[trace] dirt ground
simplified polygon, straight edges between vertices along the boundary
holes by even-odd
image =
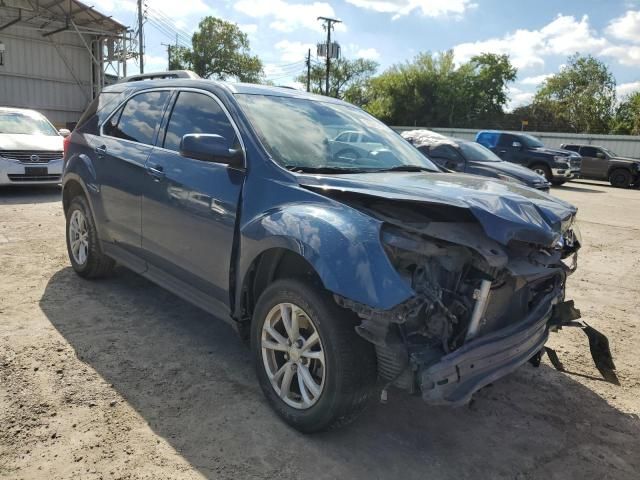
[[[325,478],[393,478],[624,479],[640,479],[640,299],[640,190],[618,190],[597,182],[573,182],[552,192],[578,206],[584,243],[578,272],[570,279],[568,298],[574,298],[586,321],[609,336],[621,384],[617,386],[602,381],[592,363],[585,335],[575,330],[554,334],[550,342],[571,374],[556,372],[546,358],[538,369],[528,365],[478,393],[470,407],[453,409],[428,407],[418,398],[391,391],[387,405],[374,402],[356,423],[342,430],[311,436],[302,435],[284,425],[267,406],[250,367],[248,351],[230,327],[122,268],[112,278],[94,282],[82,280],[70,269],[64,242],[64,220],[57,189],[0,189],[0,478],[47,479]]]

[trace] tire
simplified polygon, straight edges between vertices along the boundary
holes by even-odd
[[[349,148],[347,148],[334,153],[334,160],[339,161],[343,160],[347,160],[352,162],[360,158],[360,156],[357,151]]]
[[[529,168],[535,172],[545,177],[547,181],[552,182],[553,182],[553,179],[551,171],[547,165],[543,164],[535,164],[529,167]]]
[[[611,185],[617,188],[627,188],[631,185],[632,179],[632,175],[628,170],[619,168],[612,171],[609,176],[609,180]]]
[[[94,221],[86,199],[82,196],[77,196],[72,199],[66,212],[66,239],[68,255],[73,268],[78,275],[85,278],[98,278],[106,276],[112,271],[115,265],[115,261],[103,254],[99,243]]]
[[[285,422],[301,432],[310,433],[336,428],[348,424],[365,408],[372,394],[377,375],[376,357],[373,346],[357,335],[354,328],[357,323],[357,316],[339,307],[328,292],[297,279],[282,279],[275,282],[262,293],[254,311],[251,333],[251,347],[259,383],[270,405]],[[289,354],[262,347],[273,344],[275,337],[266,332],[265,323],[273,329],[285,340],[289,339],[288,330],[284,330],[284,320],[277,324],[277,318],[283,319],[282,310],[288,305],[299,308],[298,315],[286,314],[299,319],[301,339],[298,352],[302,352],[313,331],[317,332],[320,340],[298,357],[295,345],[290,347]],[[287,363],[297,365],[289,376],[291,388],[282,393],[282,387],[287,377]],[[306,384],[303,366],[311,376],[317,395]],[[304,356],[308,354],[324,360],[310,360]],[[303,387],[308,398],[306,403],[301,391]],[[274,371],[283,369],[285,373],[273,375]],[[274,342],[281,346],[287,342]],[[275,378],[274,383],[270,379],[270,374]]]

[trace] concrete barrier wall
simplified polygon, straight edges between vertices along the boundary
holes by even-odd
[[[635,158],[640,158],[640,136],[612,135],[600,135],[544,132],[532,132],[526,131],[525,133],[532,135],[538,138],[548,147],[556,148],[565,143],[573,143],[595,145],[602,146],[611,150],[618,155]],[[470,140],[474,140],[476,135],[479,130],[475,129],[433,128],[428,129],[442,134],[448,136]],[[399,132],[418,129],[427,127],[391,127]]]

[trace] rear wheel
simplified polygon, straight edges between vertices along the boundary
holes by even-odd
[[[108,275],[115,266],[115,261],[102,253],[98,240],[97,233],[89,207],[85,198],[81,196],[76,196],[72,200],[66,213],[66,239],[69,258],[73,268],[81,276],[87,278],[96,278]]]
[[[374,347],[357,335],[354,329],[356,317],[336,304],[330,294],[319,288],[294,279],[277,280],[264,291],[257,303],[253,317],[251,338],[255,367],[260,385],[272,408],[289,424],[300,431],[310,433],[340,426],[350,422],[362,411],[371,395],[377,372]]]
[[[542,176],[544,176],[547,181],[551,182],[553,181],[552,176],[551,169],[550,171],[549,167],[543,164],[535,164],[530,167],[534,172]]]
[[[632,177],[629,171],[624,169],[617,169],[610,172],[609,180],[612,186],[619,188],[627,188],[631,185]]]

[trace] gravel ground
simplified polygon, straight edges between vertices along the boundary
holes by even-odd
[[[598,182],[573,182],[552,192],[578,206],[584,240],[578,272],[570,279],[568,298],[574,298],[586,321],[609,336],[621,383],[618,387],[602,381],[591,360],[583,333],[565,329],[550,341],[571,374],[557,372],[545,358],[539,369],[528,365],[477,394],[471,406],[455,409],[428,407],[418,398],[391,391],[388,404],[374,403],[354,425],[332,433],[304,436],[284,425],[268,408],[250,368],[248,351],[230,327],[122,268],[108,280],[90,282],[78,278],[69,266],[64,241],[64,220],[57,189],[0,189],[0,478],[41,479],[334,478],[448,478],[640,479],[640,333],[638,311],[640,288],[640,191],[615,189]]]

